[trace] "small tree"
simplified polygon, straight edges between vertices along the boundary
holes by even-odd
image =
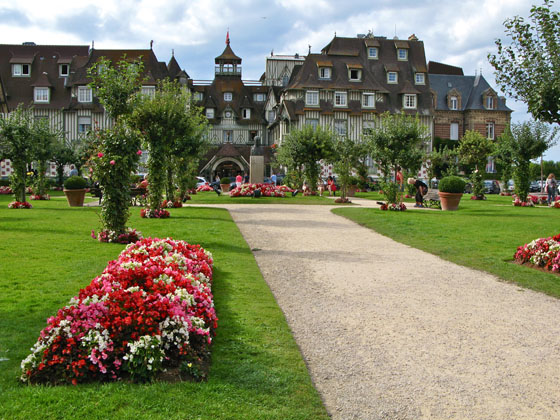
[[[352,172],[358,169],[367,155],[367,146],[363,143],[356,142],[348,137],[344,136],[337,139],[334,143],[334,148],[332,156],[329,161],[333,163],[333,168],[338,177],[341,184],[341,196],[343,200],[346,198],[347,192],[352,176]]]
[[[544,0],[542,6],[532,6],[530,13],[530,22],[526,22],[524,18],[517,16],[504,22],[506,35],[511,39],[510,44],[506,46],[499,38],[496,42],[498,49],[497,54],[488,54],[489,61],[495,69],[496,81],[502,90],[516,99],[525,102],[534,118],[541,121],[560,123],[560,13],[552,10],[553,0]]]
[[[10,159],[12,163],[13,173],[11,179],[11,184],[16,200],[22,202],[26,202],[26,182],[27,166],[33,159],[33,147],[32,124],[30,120],[28,112],[24,110],[21,104],[16,110],[3,119],[0,119],[0,157],[3,159]]]
[[[54,156],[57,143],[57,139],[61,137],[61,133],[50,128],[48,120],[42,118],[34,121],[31,128],[31,132],[33,145],[33,157],[37,164],[37,176],[35,184],[35,194],[41,196],[46,195],[47,188],[46,177],[47,164]]]
[[[536,121],[513,124],[498,138],[499,150],[499,155],[508,154],[515,166],[513,173],[515,185],[515,192],[521,201],[526,201],[528,195],[530,183],[530,160],[539,157],[549,148],[556,143],[556,137],[558,132],[558,128],[551,129],[547,124]]]
[[[450,167],[452,172],[451,175],[456,175],[457,172],[456,167],[456,155],[455,151],[447,148],[447,146],[444,146],[439,149],[435,149],[431,152],[425,154],[423,158],[424,165],[427,170],[427,175],[431,184],[433,178],[440,178],[449,171]]]
[[[304,174],[311,190],[316,191],[318,180],[320,173],[320,165],[319,161],[323,159],[329,160],[333,152],[333,144],[335,136],[333,132],[320,126],[315,129],[311,125],[306,125],[300,130],[293,130],[284,140],[278,150],[277,159],[280,164],[286,166],[290,174]],[[302,179],[296,175],[296,187],[301,188],[303,183]]]
[[[475,168],[471,175],[471,179],[473,186],[473,194],[478,197],[483,197],[484,195],[483,177],[482,172],[486,165],[489,156],[494,152],[495,148],[491,140],[483,136],[479,132],[472,130],[467,130],[465,134],[459,143],[457,151],[461,163],[468,165],[474,165]]]
[[[69,146],[67,142],[64,138],[60,137],[55,143],[53,149],[52,159],[56,166],[57,178],[56,180],[57,186],[62,188],[64,180],[64,168],[66,164],[73,163],[77,159],[73,149]]]

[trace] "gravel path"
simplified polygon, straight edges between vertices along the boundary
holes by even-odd
[[[491,275],[458,266],[421,251],[398,243],[331,213],[329,206],[255,205],[227,205],[229,210],[255,255],[260,268],[285,315],[310,371],[312,379],[333,419],[465,419],[490,420],[509,419],[560,419],[560,301],[498,280]]]

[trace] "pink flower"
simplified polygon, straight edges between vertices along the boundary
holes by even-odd
[[[93,229],[91,232],[91,237],[94,239],[96,239],[95,231]]]
[[[104,154],[100,152],[96,155],[100,158],[104,156]]]
[[[111,160],[110,163],[111,165],[115,165],[116,161],[115,163],[115,160]]]
[[[142,155],[142,150],[138,150],[137,153],[137,155],[140,155],[138,156]]]

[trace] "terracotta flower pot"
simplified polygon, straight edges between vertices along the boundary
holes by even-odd
[[[230,184],[220,184],[220,189],[221,187],[222,192],[229,192],[230,188]]]
[[[438,194],[440,198],[442,210],[453,211],[458,209],[459,203],[463,194],[461,193],[451,193],[443,192],[439,191]]]
[[[69,190],[65,189],[63,190],[67,199],[69,206],[74,207],[82,207],[83,205],[86,192],[86,189],[71,189]]]

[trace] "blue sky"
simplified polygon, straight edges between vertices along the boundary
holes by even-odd
[[[460,66],[468,76],[480,71],[495,89],[493,70],[487,60],[487,53],[495,51],[494,39],[504,37],[503,20],[514,15],[528,16],[532,3],[542,4],[540,0],[425,0],[421,2],[406,0],[263,0],[121,0],[117,1],[95,0],[83,0],[79,2],[22,0],[18,2],[0,0],[0,42],[18,44],[28,41],[44,44],[90,44],[94,39],[96,48],[149,48],[150,40],[154,41],[154,51],[161,61],[169,61],[173,49],[180,65],[194,80],[208,80],[213,78],[214,60],[223,50],[228,28],[234,52],[243,59],[243,79],[257,80],[264,71],[265,58],[273,50],[275,54],[306,54],[311,46],[311,52],[319,52],[335,35],[352,37],[370,30],[376,35],[405,38],[414,33],[425,45],[426,59]],[[530,119],[525,106],[508,98],[508,106],[513,109],[512,120],[516,122]],[[560,160],[560,144],[545,154],[545,159]]]

